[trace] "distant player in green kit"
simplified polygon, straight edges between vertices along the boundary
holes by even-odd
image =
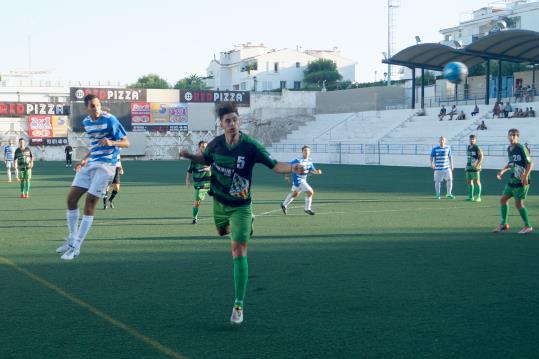
[[[468,196],[467,201],[481,202],[481,188],[480,175],[481,167],[483,159],[483,154],[480,148],[476,143],[477,141],[476,136],[472,134],[469,137],[469,145],[467,148],[467,162],[465,170],[466,174],[466,178],[468,189]],[[477,193],[475,194],[475,189],[477,189]]]
[[[191,183],[191,176],[192,176],[195,193],[192,211],[192,224],[198,224],[198,215],[200,203],[204,200],[210,188],[211,178],[211,167],[207,165],[198,163],[191,161],[186,174],[186,186],[188,190]],[[198,146],[199,154],[203,154],[208,144],[206,141],[199,141]]]
[[[17,179],[20,183],[20,187],[21,193],[20,197],[25,199],[29,198],[29,191],[31,186],[31,182],[33,163],[33,156],[31,151],[29,147],[26,147],[25,139],[21,138],[19,140],[19,147],[15,150],[14,157],[15,172],[17,173]]]
[[[218,234],[222,236],[230,233],[234,272],[235,301],[230,319],[231,324],[241,324],[243,320],[244,301],[247,285],[248,276],[247,243],[252,233],[252,222],[253,218],[251,200],[252,171],[255,163],[261,163],[275,172],[284,174],[292,172],[301,173],[302,169],[298,164],[291,164],[274,160],[259,142],[239,131],[240,121],[237,108],[234,103],[222,103],[217,107],[216,114],[219,118],[221,127],[224,131],[224,135],[218,136],[209,143],[203,154],[193,154],[185,150],[180,151],[180,156],[196,162],[211,165],[211,188],[209,193],[214,199],[214,219]]]
[[[509,230],[508,217],[509,209],[508,202],[511,197],[515,197],[515,205],[518,210],[520,215],[524,222],[524,227],[517,233],[522,234],[527,234],[534,231],[529,221],[527,208],[524,205],[524,199],[526,199],[529,188],[529,176],[533,166],[533,162],[526,147],[519,143],[519,133],[518,129],[511,129],[507,132],[510,144],[508,148],[509,163],[497,173],[497,177],[500,181],[505,172],[509,171],[511,174],[508,182],[505,187],[500,201],[501,207],[501,223],[493,232],[506,232]]]

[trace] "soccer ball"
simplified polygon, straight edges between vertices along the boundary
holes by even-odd
[[[464,81],[468,74],[468,69],[466,65],[460,62],[450,62],[444,67],[443,72],[444,77],[449,81],[454,84],[458,84]]]

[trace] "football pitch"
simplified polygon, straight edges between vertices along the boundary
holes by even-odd
[[[495,234],[490,232],[499,222],[498,200],[505,182],[495,180],[495,171],[483,171],[483,203],[465,202],[464,170],[455,170],[454,199],[434,200],[432,170],[425,168],[319,165],[325,174],[309,178],[315,191],[314,216],[303,214],[303,195],[293,203],[286,217],[279,207],[290,188],[282,177],[257,164],[253,184],[255,233],[249,244],[249,275],[244,324],[235,327],[228,324],[233,302],[233,272],[229,239],[217,237],[211,216],[212,198],[202,202],[198,225],[191,225],[192,190],[186,190],[184,184],[187,161],[126,161],[121,191],[115,201],[116,209],[97,209],[94,224],[78,258],[70,262],[61,261],[55,251],[66,235],[65,200],[74,172],[59,162],[36,162],[29,200],[18,198],[18,183],[7,183],[4,168],[0,173],[0,358],[537,358],[539,354],[539,234],[516,235],[523,224],[511,200],[510,217],[511,233]],[[532,223],[539,227],[539,184],[533,183],[527,203]]]

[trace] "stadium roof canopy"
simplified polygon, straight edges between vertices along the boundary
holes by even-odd
[[[461,49],[456,49],[449,46],[433,43],[420,44],[409,47],[401,51],[390,58],[382,61],[384,63],[409,67],[412,68],[420,68],[441,71],[446,64],[453,61],[458,61],[463,63],[470,67],[488,60],[500,60],[514,62],[520,62],[539,63],[539,32],[527,30],[508,30],[497,32],[486,36]]]

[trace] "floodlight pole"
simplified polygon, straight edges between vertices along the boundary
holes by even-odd
[[[391,22],[390,24],[391,18],[391,9],[390,11],[391,5],[391,0],[388,0],[388,56],[388,60],[391,58],[391,32],[390,34],[391,28]],[[387,82],[387,86],[390,86],[391,82],[391,65],[388,61],[388,69],[387,74],[388,72]]]

